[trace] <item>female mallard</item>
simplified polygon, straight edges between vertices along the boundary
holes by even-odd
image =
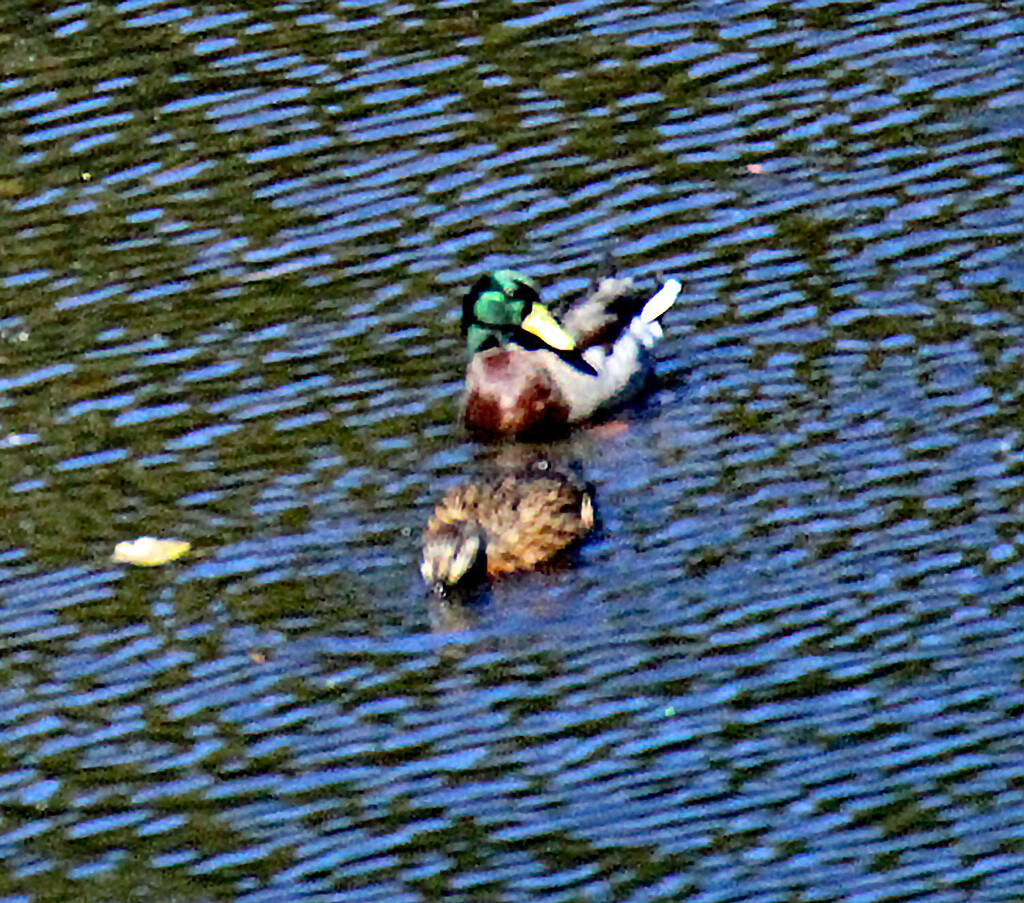
[[[540,302],[538,290],[531,278],[512,270],[502,270],[479,278],[463,302],[462,328],[470,357],[461,408],[462,421],[474,432],[495,435],[552,432],[590,418],[629,399],[641,389],[651,370],[650,350],[663,334],[658,319],[674,302],[681,289],[679,281],[671,278],[651,297],[634,289],[632,279],[615,277],[614,271],[595,280],[589,291],[569,306],[558,321]]]
[[[439,592],[483,577],[533,569],[588,533],[594,525],[593,501],[589,490],[568,473],[551,470],[545,461],[538,461],[522,472],[468,482],[448,491],[438,504],[423,536],[422,576],[426,583]]]

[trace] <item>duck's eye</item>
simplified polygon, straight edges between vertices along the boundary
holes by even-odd
[[[539,302],[539,294],[531,287],[523,283],[518,283],[511,295],[512,299],[532,304]]]

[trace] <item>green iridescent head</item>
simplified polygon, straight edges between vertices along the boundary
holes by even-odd
[[[467,351],[470,356],[486,347],[493,346],[498,347],[506,345],[529,314],[534,303],[539,302],[539,296],[534,282],[526,275],[512,269],[503,269],[481,276],[473,286],[463,302],[462,330],[467,340]]]
[[[532,336],[552,348],[565,350],[573,348],[573,342],[541,303],[536,285],[529,277],[515,270],[502,269],[480,277],[465,298],[463,304],[462,329],[467,341],[467,351],[470,356],[489,347],[503,347],[512,342],[524,344],[524,339]]]

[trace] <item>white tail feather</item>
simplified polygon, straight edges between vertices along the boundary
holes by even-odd
[[[673,305],[681,291],[682,287],[680,281],[674,278],[666,281],[662,286],[646,303],[640,314],[641,321],[645,323],[653,323],[659,318]]]

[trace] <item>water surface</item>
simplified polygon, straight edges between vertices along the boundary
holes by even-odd
[[[1024,28],[1006,3],[343,3],[7,5],[0,15],[0,697],[2,900],[731,901],[1004,901],[1019,893],[1024,815],[1019,748],[1022,690],[1024,270]],[[443,489],[494,466],[504,452],[470,442],[454,421],[464,363],[458,327],[460,294],[485,267],[524,267],[555,297],[579,288],[608,247],[635,278],[678,275],[685,295],[667,317],[655,389],[646,402],[549,450],[579,465],[597,492],[602,529],[563,567],[501,582],[466,617],[434,618],[417,575],[418,536]],[[133,570],[109,563],[115,541],[147,534],[189,539],[194,553],[163,569]]]

